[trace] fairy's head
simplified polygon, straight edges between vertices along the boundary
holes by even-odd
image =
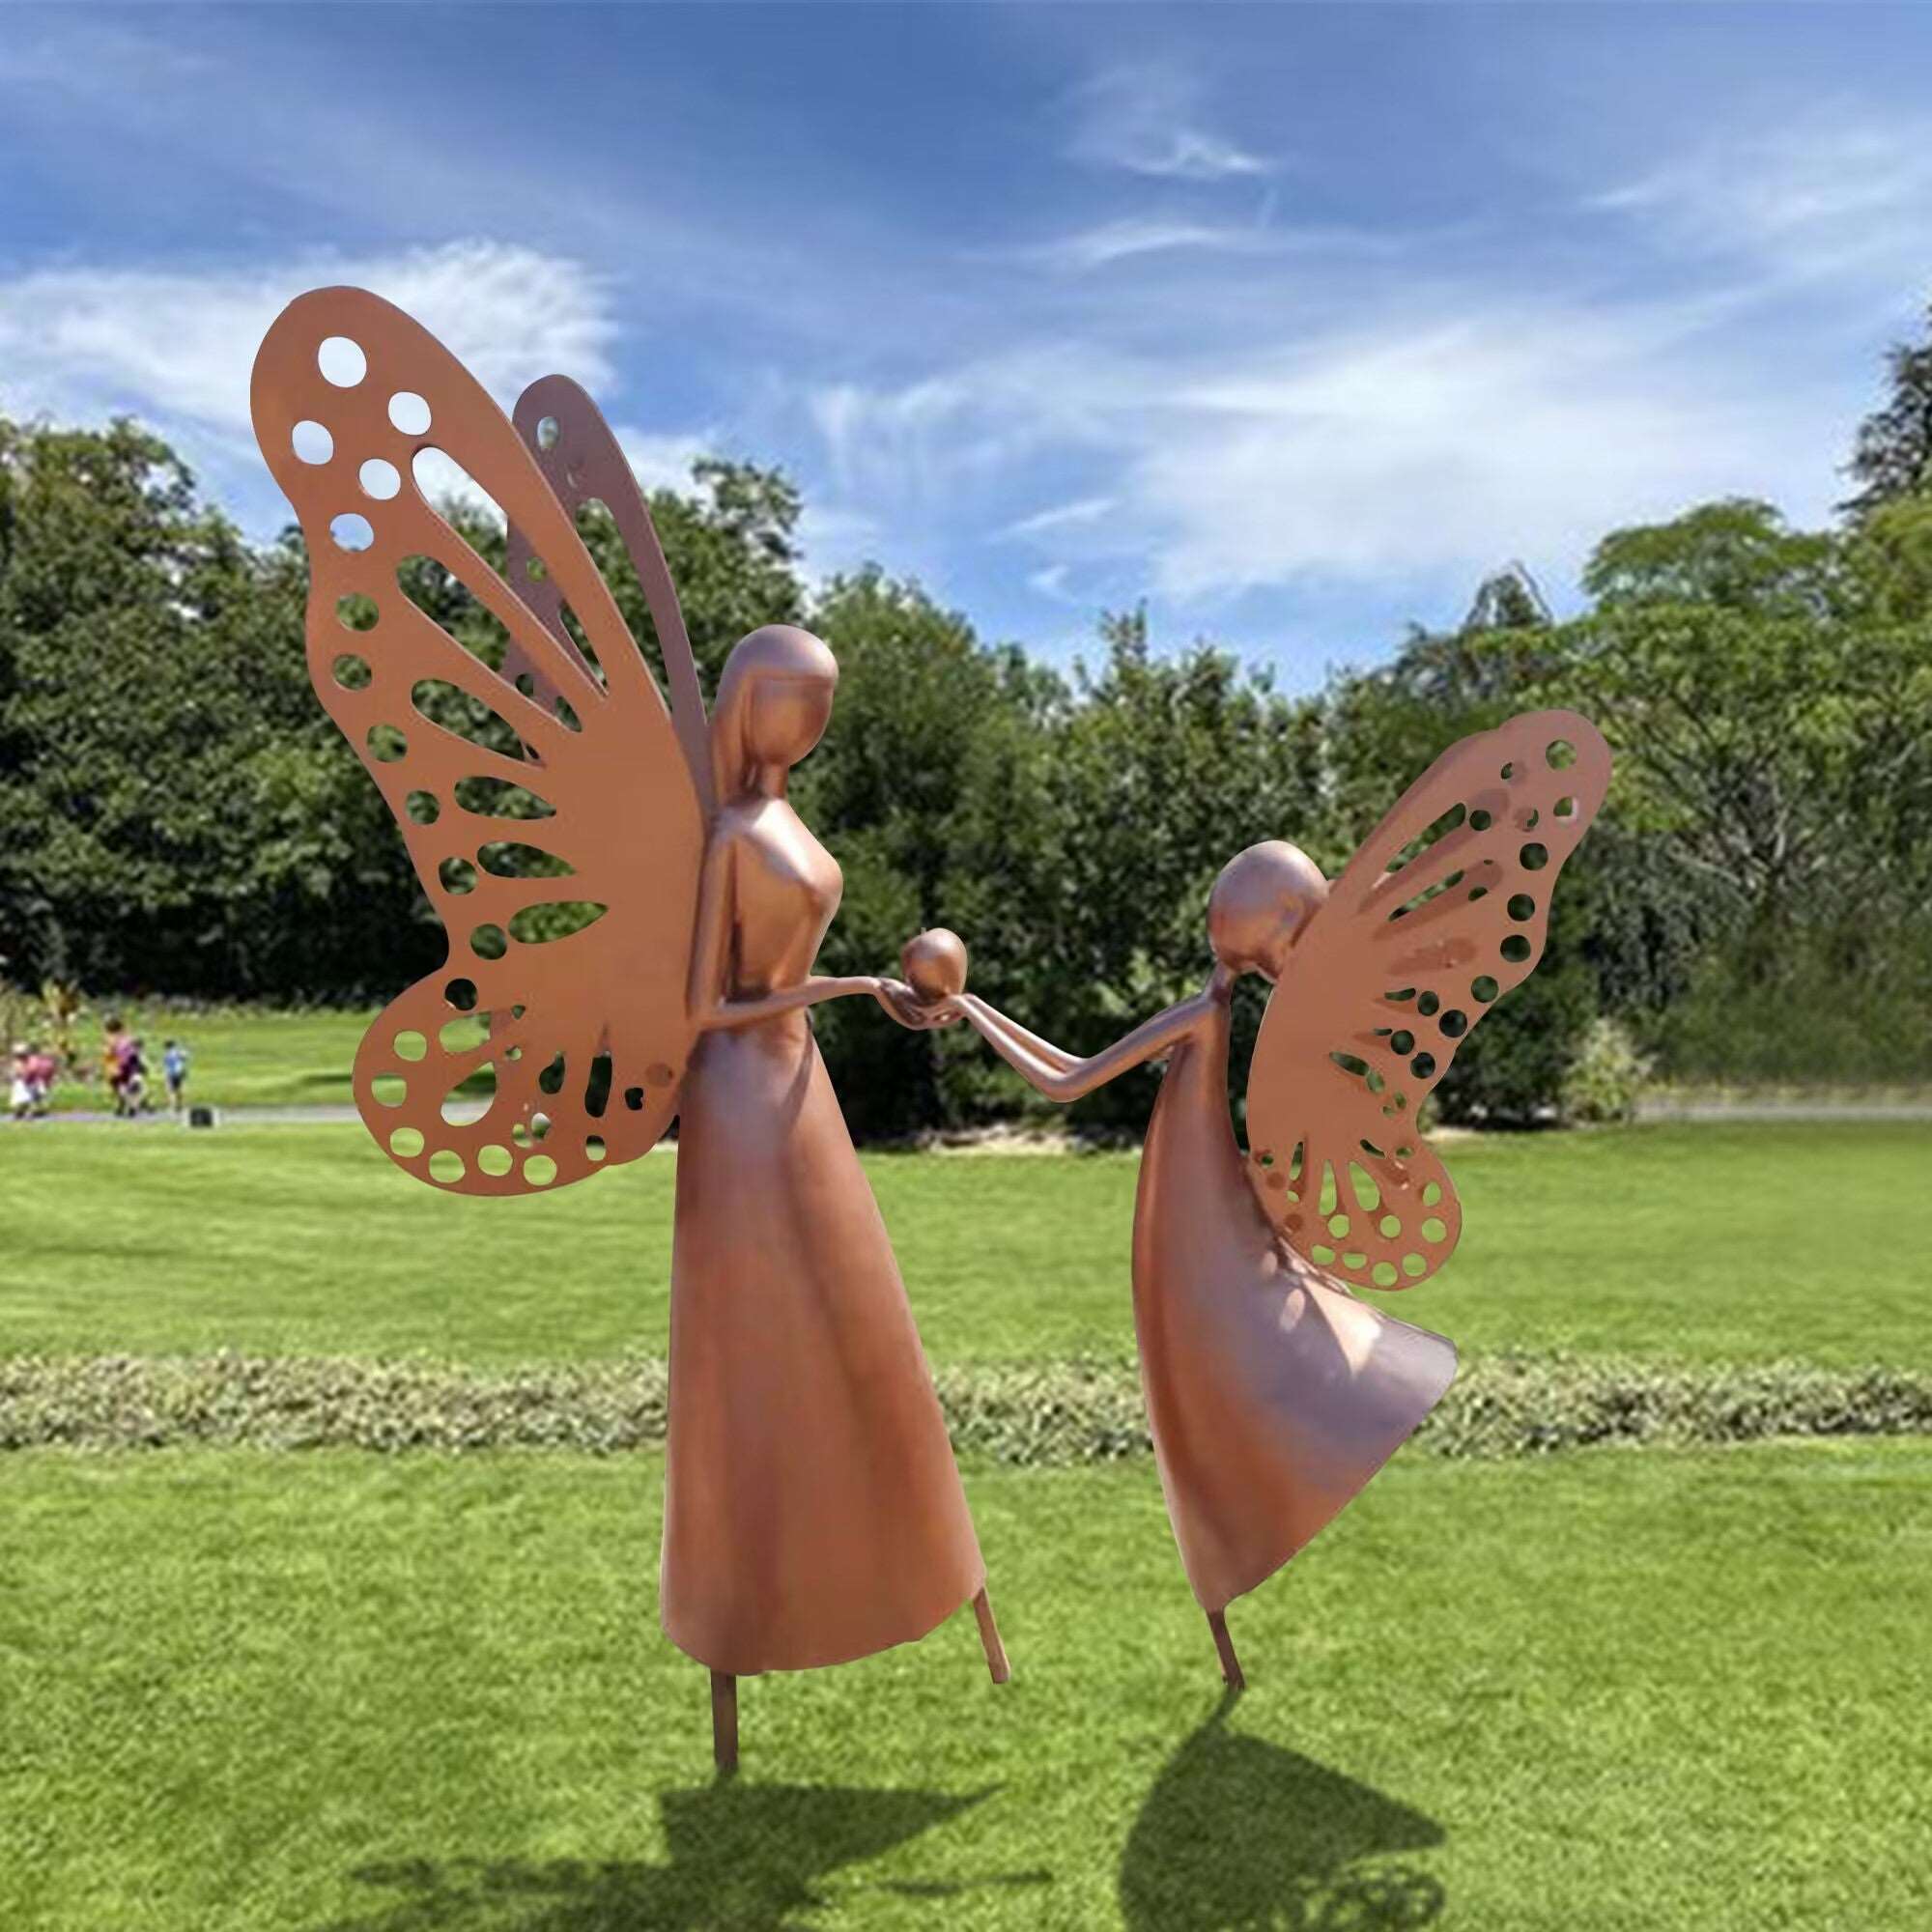
[[[1328,887],[1321,871],[1303,852],[1287,841],[1269,840],[1251,846],[1228,863],[1213,884],[1208,906],[1208,937],[1217,960],[1234,974],[1260,973],[1272,983],[1285,972],[1292,947],[1313,914],[1325,902]]]
[[[751,632],[732,648],[720,684],[711,730],[717,791],[721,801],[744,794],[760,769],[787,771],[815,748],[830,718],[838,667],[830,649],[811,634],[793,626],[772,625]]]

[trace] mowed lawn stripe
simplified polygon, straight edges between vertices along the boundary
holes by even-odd
[[[53,1126],[0,1132],[0,1193],[9,1233],[0,1272],[0,1353],[211,1353],[436,1357],[482,1365],[665,1352],[675,1155],[665,1151],[550,1197],[488,1203],[440,1195],[391,1167],[359,1127],[233,1127],[206,1133]],[[1932,1367],[1924,1256],[1932,1253],[1932,1125],[1909,1122],[1657,1125],[1599,1132],[1458,1138],[1446,1148],[1466,1209],[1464,1240],[1441,1278],[1386,1305],[1455,1339],[1467,1357],[1501,1350],[1609,1352],[1690,1361],[1799,1360],[1833,1366]],[[1014,1156],[879,1153],[866,1156],[929,1352],[940,1362],[1127,1357],[1132,1351],[1129,1242],[1137,1161],[1132,1154]]]

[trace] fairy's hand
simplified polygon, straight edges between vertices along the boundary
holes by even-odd
[[[960,1015],[951,1001],[928,1003],[923,1002],[915,991],[903,982],[887,980],[881,981],[881,1002],[901,1025],[912,1031],[926,1031],[955,1022]]]
[[[919,1029],[923,1022],[923,1009],[911,987],[901,980],[882,976],[871,980],[874,996],[887,1012],[903,1027]]]

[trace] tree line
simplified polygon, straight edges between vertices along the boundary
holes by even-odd
[[[1522,1122],[1562,1107],[1612,1106],[1638,1056],[1682,1078],[1863,1082],[1932,1077],[1932,346],[1893,352],[1889,399],[1860,430],[1848,469],[1858,489],[1830,528],[1795,530],[1767,502],[1728,499],[1603,538],[1584,571],[1584,614],[1554,622],[1520,568],[1490,579],[1455,629],[1413,632],[1380,667],[1336,671],[1317,694],[1289,695],[1209,639],[1164,645],[1137,611],[1102,618],[1092,654],[1063,675],[876,566],[810,587],[799,568],[799,493],[781,473],[711,461],[651,501],[708,689],[734,639],[764,621],[803,622],[834,646],[842,679],[827,741],[797,775],[797,805],[844,867],[846,895],[821,962],[831,973],[887,969],[913,930],[947,923],[969,939],[976,987],[1071,1049],[1092,1049],[1204,979],[1206,893],[1222,862],[1256,838],[1293,837],[1333,874],[1405,784],[1454,738],[1532,705],[1570,704],[1598,720],[1619,757],[1611,802],[1556,894],[1547,960],[1462,1050],[1437,1097],[1448,1117]],[[131,420],[90,429],[0,420],[0,951],[14,976],[116,990],[321,1004],[382,1000],[440,961],[443,941],[377,792],[308,690],[302,640],[307,564],[298,534],[249,544],[160,438]],[[875,1134],[980,1122],[1025,1111],[1019,1086],[962,1036],[903,1034],[853,1002],[819,1009],[819,1035],[855,1129]],[[647,653],[656,648],[642,596],[609,520],[592,507],[582,528]],[[494,620],[428,565],[410,594],[488,657]],[[1151,1073],[1093,1094],[1074,1115],[1093,1127],[1144,1122]],[[477,515],[454,509],[472,544],[500,565],[501,533]],[[1251,1037],[1260,997],[1243,995],[1236,1021]]]

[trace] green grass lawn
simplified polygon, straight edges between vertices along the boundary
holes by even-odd
[[[547,1198],[489,1203],[440,1195],[388,1165],[359,1127],[227,1127],[205,1135],[105,1127],[0,1132],[0,1183],[13,1209],[0,1297],[0,1352],[201,1351],[225,1347],[266,1353],[433,1353],[481,1365],[665,1350],[674,1158],[662,1153]],[[1462,1139],[1447,1149],[1467,1210],[1463,1242],[1443,1277],[1417,1292],[1385,1297],[1405,1316],[1448,1332],[1468,1351],[1570,1349],[1707,1360],[1796,1358],[1832,1366],[1932,1363],[1924,1257],[1932,1253],[1931,1125],[1882,1123],[1653,1126],[1593,1133]],[[1132,1350],[1128,1251],[1136,1166],[1132,1155],[1009,1157],[886,1153],[867,1157],[929,1351],[943,1362],[1126,1354]]]
[[[92,1071],[98,1065],[102,1021],[112,1012],[145,1042],[151,1068],[151,1095],[157,1108],[166,1105],[159,1065],[164,1040],[177,1037],[191,1052],[189,1097],[221,1107],[353,1105],[351,1073],[355,1053],[371,1016],[368,1012],[319,1010],[281,1012],[244,1006],[185,1010],[130,1001],[92,1006],[77,1037]],[[55,1111],[106,1111],[112,1104],[99,1079],[62,1082],[51,1096]]]
[[[704,1675],[655,1629],[656,1458],[187,1455],[11,1458],[0,1626],[0,1926],[32,1932],[627,1932],[684,1927],[1302,1928],[1751,1932],[1804,1927],[1917,1932],[1932,1921],[1932,1655],[1922,1621],[1932,1583],[1932,1443],[1618,1453],[1477,1465],[1402,1458],[1302,1558],[1230,1614],[1254,1688],[1225,1708],[1206,1630],[1180,1577],[1151,1467],[969,1477],[1016,1677],[995,1690],[965,1615],[922,1644],[841,1668],[743,1686],[745,1775],[730,1787],[710,1782]]]

